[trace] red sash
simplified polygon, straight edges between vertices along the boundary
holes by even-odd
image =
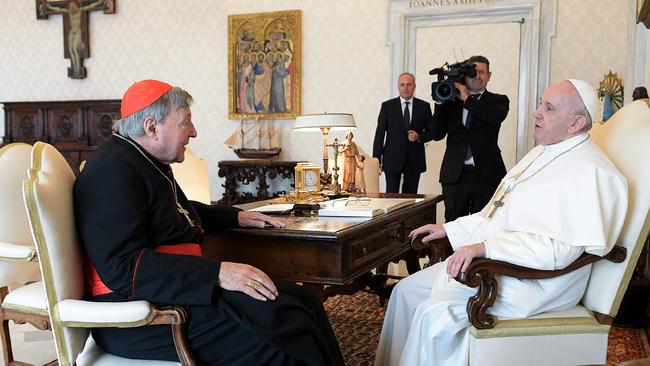
[[[87,283],[93,297],[110,293],[114,292],[105,285],[99,276],[93,264],[90,262],[89,258],[85,258],[86,276]],[[182,244],[166,245],[160,245],[153,250],[158,253],[179,255],[202,256],[202,249],[200,244],[190,243],[180,243]],[[136,267],[133,273],[133,282],[135,279],[135,274],[140,261],[140,257],[142,256],[142,250],[136,263]]]

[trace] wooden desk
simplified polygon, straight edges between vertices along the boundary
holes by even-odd
[[[325,298],[324,291],[325,285],[348,285],[374,268],[399,257],[409,249],[408,232],[424,224],[435,222],[437,203],[443,200],[441,195],[414,195],[380,194],[373,197],[420,197],[424,200],[386,214],[382,214],[372,218],[347,218],[285,215],[281,217],[286,223],[286,227],[281,229],[270,228],[264,229],[234,229],[218,235],[207,236],[204,255],[224,261],[242,262],[258,267],[272,277],[303,283],[314,290],[321,299]]]

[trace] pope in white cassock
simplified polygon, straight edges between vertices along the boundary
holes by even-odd
[[[536,269],[551,270],[564,268],[585,252],[602,256],[611,250],[621,230],[627,208],[627,182],[609,159],[589,138],[588,132],[597,110],[597,94],[593,87],[581,80],[565,80],[547,87],[535,112],[534,138],[537,145],[505,176],[490,202],[482,211],[442,225],[425,225],[411,232],[410,237],[424,234],[423,243],[447,236],[455,252],[445,261],[411,275],[398,283],[391,294],[374,365],[468,365],[468,320],[466,309],[467,299],[475,294],[477,290],[461,284],[454,279],[461,271],[465,271],[473,258],[486,257]],[[490,313],[498,317],[521,318],[544,312],[565,309],[576,305],[583,295],[591,269],[590,265],[556,278],[537,280],[521,280],[503,276],[498,278],[499,293]]]

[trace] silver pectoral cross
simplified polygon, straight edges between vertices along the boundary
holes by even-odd
[[[503,206],[504,204],[504,200],[503,202],[504,195],[502,195],[499,199],[494,201],[492,204],[492,206],[488,215],[488,219],[489,217],[491,219],[497,210],[499,208]]]
[[[177,208],[178,212],[182,214],[187,220],[189,224],[193,227],[195,226],[189,215],[189,211],[185,209],[177,202]]]

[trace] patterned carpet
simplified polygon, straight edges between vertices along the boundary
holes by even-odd
[[[341,295],[328,298],[324,305],[339,342],[347,366],[359,366],[372,365],[383,321],[385,308],[380,307],[377,296],[362,291],[352,295]],[[650,348],[644,329],[635,329],[612,327],[609,337],[607,361],[607,365],[616,365],[621,362],[628,360],[650,357]]]

